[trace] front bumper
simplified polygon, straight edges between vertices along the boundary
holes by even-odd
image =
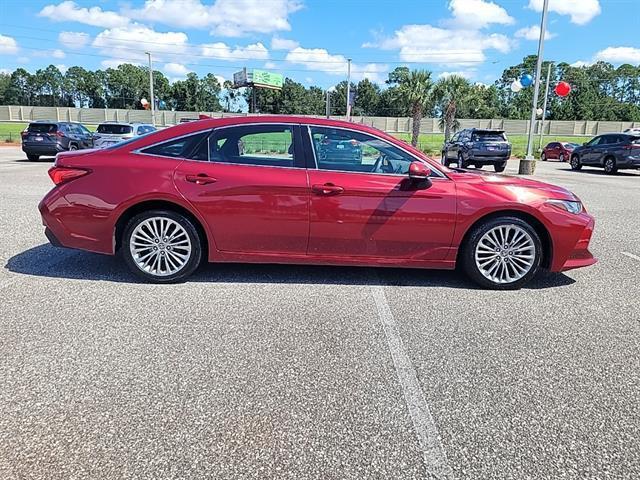
[[[592,254],[589,250],[589,246],[595,225],[595,221],[592,217],[581,233],[575,245],[568,255],[561,264],[552,266],[552,271],[557,271],[561,272],[583,267],[586,267],[597,263],[597,259]]]

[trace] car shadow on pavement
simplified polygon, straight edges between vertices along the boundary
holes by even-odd
[[[575,172],[570,168],[561,169],[561,171],[579,173],[584,173],[593,175],[604,176],[613,178],[618,177],[638,177],[639,175],[634,170],[630,170],[618,171],[614,174],[607,174],[603,169],[591,168],[582,168],[579,172]]]
[[[205,264],[186,282],[237,283],[308,284],[361,285],[379,285],[418,287],[439,287],[469,289],[480,289],[460,272],[453,271],[395,268],[345,267],[300,265],[252,264],[224,264]],[[122,261],[116,257],[54,247],[48,244],[43,244],[15,255],[7,261],[5,268],[14,273],[43,277],[68,279],[130,283],[145,283],[128,270]],[[567,286],[576,282],[562,273],[541,273],[528,284],[524,289],[540,289]]]

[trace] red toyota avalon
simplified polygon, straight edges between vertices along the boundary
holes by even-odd
[[[120,254],[132,271],[148,281],[167,283],[185,280],[204,261],[408,267],[454,269],[459,264],[474,281],[486,288],[511,289],[522,287],[541,269],[559,272],[596,263],[588,248],[595,222],[575,195],[562,188],[527,179],[446,168],[407,144],[379,130],[347,122],[288,116],[268,116],[201,120],[180,125],[98,151],[86,150],[59,154],[49,173],[55,185],[38,206],[51,244],[111,255]]]

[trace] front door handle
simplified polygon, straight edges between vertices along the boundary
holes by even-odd
[[[209,176],[207,174],[201,173],[200,174],[194,175],[186,175],[186,177],[185,177],[188,182],[195,183],[199,185],[205,185],[209,184],[214,183],[218,180],[217,179]]]
[[[337,186],[332,183],[326,183],[324,184],[316,184],[312,185],[312,192],[319,195],[329,196],[330,195],[336,195],[340,194],[344,192],[344,187]]]

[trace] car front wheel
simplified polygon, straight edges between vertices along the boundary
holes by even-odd
[[[571,158],[570,165],[572,170],[577,171],[581,169],[582,165],[578,155],[573,155]]]
[[[542,258],[542,244],[536,231],[525,221],[516,217],[498,217],[482,223],[473,230],[463,248],[461,260],[463,268],[471,279],[482,287],[491,289],[502,290],[519,289],[533,278],[539,270]]]
[[[201,262],[202,254],[202,246],[200,237],[197,230],[191,221],[181,214],[167,210],[154,210],[136,215],[128,222],[123,235],[121,251],[125,261],[129,267],[135,274],[144,279],[156,283],[174,283],[183,281],[195,271]]]

